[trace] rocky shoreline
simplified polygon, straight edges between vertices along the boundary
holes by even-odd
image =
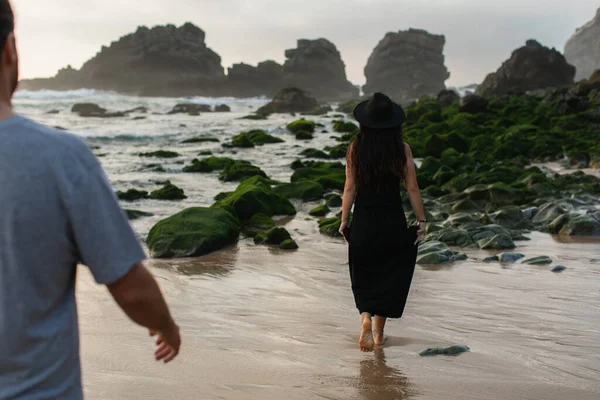
[[[419,161],[417,173],[430,223],[419,252],[419,264],[443,264],[465,259],[467,250],[480,249],[489,252],[486,262],[522,262],[545,266],[553,261],[546,258],[532,258],[518,252],[520,242],[529,240],[529,234],[534,231],[570,237],[585,236],[600,237],[600,179],[576,169],[600,169],[600,80],[591,80],[537,94],[495,96],[483,98],[473,94],[450,101],[448,93],[434,98],[422,98],[406,107],[407,118],[405,137]],[[211,207],[196,207],[183,211],[188,217],[173,216],[158,223],[147,238],[150,251],[154,257],[179,257],[200,256],[236,242],[239,234],[252,239],[259,245],[275,246],[285,250],[295,250],[298,246],[292,235],[274,217],[296,215],[298,202],[320,202],[309,214],[323,235],[340,238],[340,195],[344,185],[345,169],[343,162],[348,145],[357,131],[357,126],[348,118],[342,104],[341,110],[326,113],[327,123],[319,124],[308,117],[290,122],[287,126],[289,137],[275,137],[260,129],[260,122],[256,122],[254,130],[243,132],[222,144],[223,149],[236,149],[234,158],[206,153],[183,166],[182,172],[189,174],[219,172],[219,179],[225,182],[241,182],[235,190],[217,195]],[[270,153],[289,140],[310,140],[321,132],[334,132],[336,145],[299,151],[297,160],[291,164],[289,182],[272,180],[260,168],[244,160],[244,149],[259,147]],[[533,164],[559,162],[575,171],[561,174]],[[161,192],[184,195],[167,183]],[[408,197],[403,199],[409,209]]]

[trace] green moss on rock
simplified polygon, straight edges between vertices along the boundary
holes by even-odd
[[[182,200],[187,198],[185,195],[183,190],[174,185],[169,183],[162,188],[154,191],[150,194],[149,198],[157,200]]]
[[[239,221],[227,211],[221,209],[196,207],[186,209],[168,218],[158,222],[150,231],[147,241],[151,256],[157,258],[198,257],[212,252],[234,243],[238,240],[240,229]]]
[[[319,183],[311,181],[301,181],[299,182],[282,184],[274,187],[273,190],[278,194],[289,199],[300,199],[304,201],[314,201],[322,199],[325,191],[323,187]]]
[[[325,204],[318,206],[309,212],[309,215],[317,217],[324,217],[331,211],[329,207]]]
[[[290,132],[295,133],[302,131],[306,131],[310,133],[314,132],[316,127],[316,123],[312,121],[309,121],[304,119],[300,119],[300,120],[295,121],[287,125],[287,128]]]
[[[140,153],[139,152],[139,156],[145,157],[166,158],[175,158],[180,156],[180,154],[176,152],[171,151],[159,150],[159,151]]]
[[[118,190],[117,195],[120,200],[129,201],[134,201],[146,198],[148,197],[148,192],[135,189],[129,189],[129,190],[125,192],[119,191]]]
[[[313,134],[308,131],[304,130],[302,130],[295,133],[295,136],[297,140],[311,140],[314,138]]]
[[[243,181],[236,190],[215,203],[212,207],[219,208],[225,208],[234,212],[239,217],[241,221],[247,221],[254,215],[260,213],[268,216],[283,215],[295,215],[296,211],[293,205],[285,198],[277,194],[272,188],[267,180],[259,176],[255,176]]]
[[[358,126],[355,124],[351,122],[347,121],[334,121],[333,129],[335,132],[342,133],[352,133],[358,130]]]

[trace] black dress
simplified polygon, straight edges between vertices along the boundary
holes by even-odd
[[[402,184],[399,182],[381,194],[370,188],[359,188],[355,201],[354,210],[349,236],[349,267],[353,293],[359,313],[368,312],[373,315],[391,318],[398,318],[402,317],[414,273],[417,253],[417,246],[413,244],[416,239],[416,227],[408,227],[400,193]]]

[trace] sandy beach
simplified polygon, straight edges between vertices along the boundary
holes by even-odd
[[[569,268],[561,274],[553,274],[547,266],[485,264],[479,261],[487,252],[470,251],[470,260],[447,266],[418,266],[404,319],[388,323],[389,343],[367,355],[357,350],[359,319],[354,307],[345,260],[345,246],[337,240],[313,238],[305,222],[294,222],[295,228],[306,233],[303,240],[313,243],[290,255],[242,242],[237,247],[195,260],[155,261],[150,262],[181,326],[184,343],[180,357],[168,367],[152,360],[153,343],[144,330],[129,323],[103,288],[96,287],[87,271],[80,274],[78,287],[85,394],[88,399],[511,399],[597,399],[600,395],[600,352],[598,322],[600,315],[600,241],[587,241],[565,244],[548,236],[533,232],[534,240],[523,246],[525,252],[549,255]],[[420,357],[418,353],[432,345],[467,344],[472,351],[458,356]]]

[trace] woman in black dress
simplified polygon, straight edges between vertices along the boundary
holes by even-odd
[[[360,126],[360,132],[348,148],[346,170],[346,181],[343,199],[341,232],[349,242],[349,266],[353,292],[356,304],[361,316],[362,327],[359,343],[361,350],[368,351],[385,342],[384,328],[387,318],[400,318],[403,314],[415,267],[418,241],[425,221],[424,212],[410,147],[403,140],[401,125],[405,119],[405,114],[401,107],[381,93],[376,93],[371,99],[358,105],[353,113]],[[407,190],[417,223],[409,228],[402,205],[401,190]],[[350,226],[350,211],[354,203],[354,210]]]

